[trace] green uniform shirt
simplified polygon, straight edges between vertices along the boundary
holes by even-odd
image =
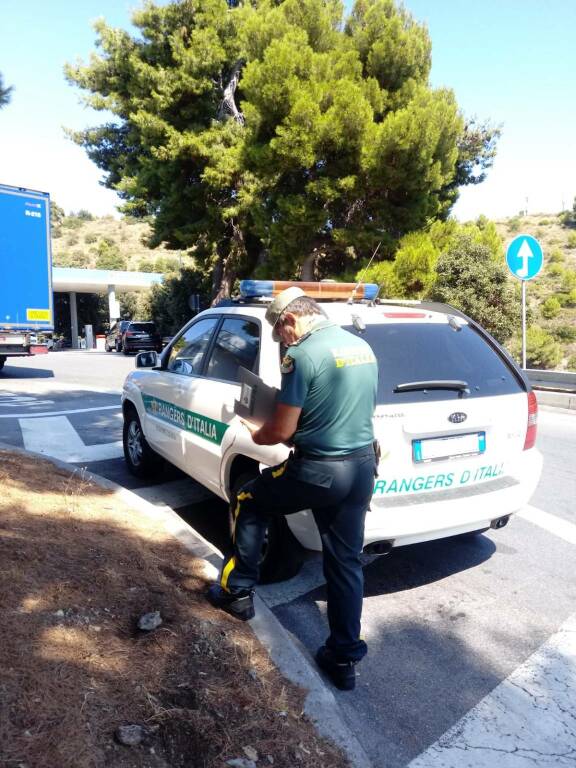
[[[293,441],[296,447],[306,454],[322,456],[339,456],[369,445],[374,439],[372,419],[375,407],[378,375],[377,363],[373,351],[366,342],[330,321],[325,321],[318,324],[295,344],[290,346],[282,362],[282,385],[277,401],[284,404],[301,407],[302,411]]]

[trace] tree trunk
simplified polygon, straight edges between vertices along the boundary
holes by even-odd
[[[301,281],[314,281],[315,277],[315,265],[318,252],[314,251],[306,257],[302,265],[301,276]]]
[[[235,102],[235,93],[239,80],[240,73],[242,68],[242,61],[238,60],[234,66],[229,80],[224,90],[224,94],[219,108],[218,119],[222,120],[229,114],[233,119],[241,125],[244,125],[244,117],[238,108]]]

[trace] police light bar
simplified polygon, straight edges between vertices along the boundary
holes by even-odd
[[[307,296],[317,299],[338,299],[371,300],[376,299],[379,289],[378,285],[369,283],[362,283],[312,282],[256,280],[241,280],[240,285],[240,294],[244,298],[268,297],[272,298],[285,289],[295,286],[301,288]]]

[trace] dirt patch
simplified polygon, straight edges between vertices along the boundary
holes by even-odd
[[[0,451],[0,736],[0,767],[12,768],[219,768],[234,758],[255,759],[258,766],[343,768],[348,764],[339,752],[319,737],[302,712],[304,693],[280,675],[249,627],[211,608],[202,598],[207,585],[202,563],[164,532],[162,526],[128,508],[110,492],[94,484],[80,472],[69,474],[50,463],[7,451]],[[134,746],[120,745],[114,736],[119,726],[142,725],[142,742]],[[151,632],[142,632],[136,625],[141,614],[159,610],[163,625]]]

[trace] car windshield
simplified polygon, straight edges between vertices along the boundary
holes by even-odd
[[[512,369],[475,329],[467,324],[457,329],[447,323],[398,323],[390,324],[367,325],[365,331],[360,332],[351,326],[345,329],[364,339],[372,348],[378,360],[379,371],[378,404],[399,404],[409,402],[420,402],[491,396],[516,393],[523,391],[521,386]]]
[[[150,333],[155,333],[155,325],[150,322],[143,322],[139,323],[131,323],[129,328],[133,331],[138,331]]]

